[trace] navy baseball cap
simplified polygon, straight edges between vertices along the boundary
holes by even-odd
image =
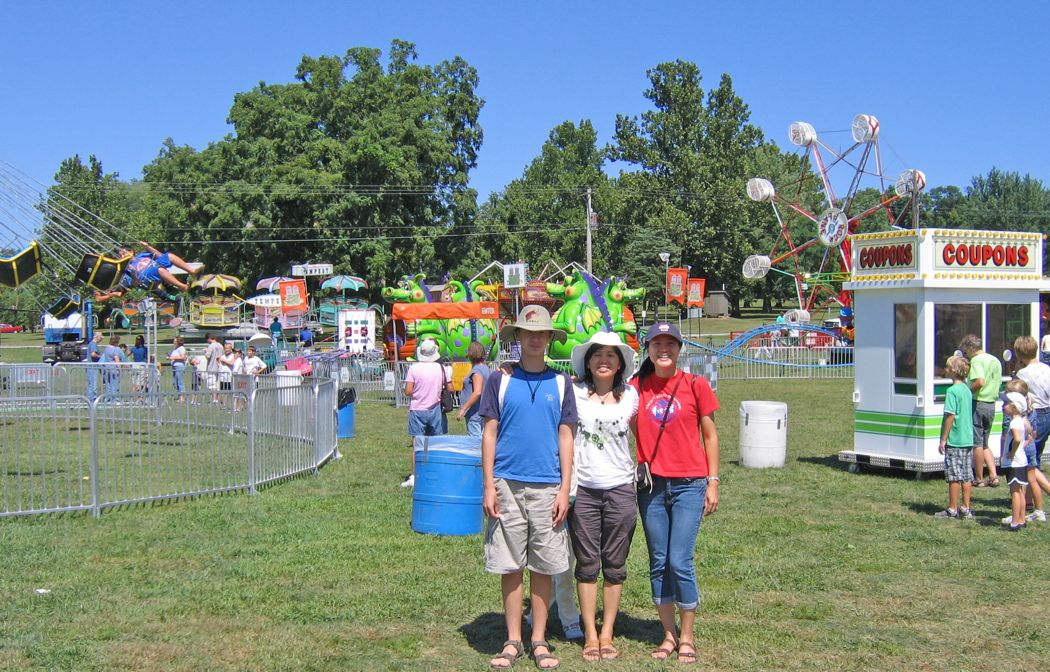
[[[682,346],[683,340],[680,330],[674,324],[666,322],[656,322],[647,331],[645,335],[645,345],[648,346],[649,342],[655,337],[663,335],[670,336],[676,340]]]

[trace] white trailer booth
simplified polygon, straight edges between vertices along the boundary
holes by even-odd
[[[971,333],[981,337],[985,350],[1004,361],[1004,380],[1012,370],[1004,355],[1016,337],[1027,334],[1039,339],[1040,291],[1050,289],[1050,281],[1043,277],[1043,234],[990,231],[923,229],[856,235],[852,237],[852,273],[844,287],[854,292],[855,328],[854,447],[838,454],[854,471],[868,465],[910,470],[918,475],[943,470],[943,457],[937,452],[945,391],[952,382],[943,374],[947,358],[956,352],[963,337]],[[1001,406],[997,404],[996,424],[989,444],[998,455]]]

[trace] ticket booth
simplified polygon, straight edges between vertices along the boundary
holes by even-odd
[[[855,471],[866,465],[912,470],[918,475],[944,470],[938,447],[945,392],[951,381],[944,374],[945,361],[956,352],[963,337],[973,333],[982,339],[985,351],[1001,359],[1006,380],[1012,370],[1004,355],[1018,336],[1027,334],[1039,339],[1040,317],[1040,292],[1050,288],[1050,283],[1043,275],[1043,234],[989,231],[923,229],[856,235],[852,237],[852,274],[845,288],[854,292],[855,350],[855,385],[853,394],[855,427],[853,449],[840,452],[839,457]],[[990,445],[998,455],[999,429],[991,434]],[[1001,426],[1001,409],[997,409],[996,429]]]

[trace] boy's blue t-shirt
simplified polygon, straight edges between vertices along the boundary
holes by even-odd
[[[569,378],[548,368],[541,373],[526,372],[519,367],[515,369],[508,383],[501,410],[499,400],[500,382],[504,375],[500,370],[490,375],[483,391],[478,412],[484,417],[496,420],[498,425],[494,470],[494,477],[526,482],[558,484],[561,480],[559,449],[559,429],[561,425],[575,425],[578,420],[576,405]],[[560,394],[557,386],[563,387]]]
[[[973,396],[968,386],[961,382],[956,382],[947,389],[944,405],[944,412],[954,414],[954,420],[947,439],[947,446],[958,448],[966,448],[973,447]]]

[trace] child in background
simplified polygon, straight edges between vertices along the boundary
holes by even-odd
[[[1028,409],[1028,399],[1019,392],[1007,392],[1003,413],[1010,418],[1010,451],[1003,451],[1002,465],[1009,468],[1008,481],[1010,491],[1012,519],[1005,527],[1006,531],[1016,532],[1026,526],[1025,513],[1025,489],[1028,484],[1027,470],[1029,462],[1026,453],[1034,444],[1034,432],[1025,417]]]
[[[1043,499],[1042,492],[1035,481],[1034,471],[1038,470],[1035,458],[1037,449],[1037,444],[1033,443],[1025,450],[1028,463],[1027,470],[1027,476],[1030,483],[1026,503],[1033,506],[1033,511],[1026,516],[1026,521],[1034,521],[1045,522],[1046,518],[1043,509]],[[1014,377],[1005,385],[1005,393],[1001,396],[1004,406],[1008,401],[1006,393],[1015,392],[1023,395],[1028,403],[1028,413],[1026,417],[1029,426],[1033,428],[1033,433],[1036,424],[1035,411],[1027,382],[1019,377]],[[1010,468],[1006,458],[1009,453],[1012,439],[1010,428],[1010,417],[1004,413],[1002,433],[1000,447],[1000,463],[1005,468]],[[1012,522],[1012,513],[1001,520],[1002,524],[1007,525]]]
[[[969,362],[965,357],[953,356],[947,360],[946,371],[953,381],[946,394],[939,447],[939,452],[945,456],[945,476],[949,486],[949,503],[948,508],[935,514],[937,518],[974,519],[970,505],[973,477],[973,407],[972,394],[965,381],[969,373]],[[959,507],[960,492],[962,496],[962,508]]]

